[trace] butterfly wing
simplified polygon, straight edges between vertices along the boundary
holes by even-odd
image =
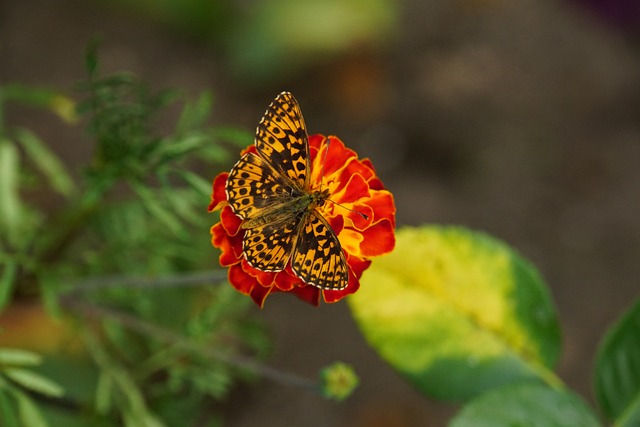
[[[308,190],[310,185],[310,164],[308,138],[305,123],[298,103],[291,93],[282,91],[268,107],[256,130],[255,144],[259,154],[271,164],[281,175],[289,180],[300,190]]]
[[[288,182],[279,175],[270,164],[260,157],[252,153],[247,153],[233,167],[227,179],[226,186],[226,193],[228,202],[235,214],[245,220],[257,219],[272,207],[285,203],[290,200],[293,189]]]
[[[300,224],[297,238],[294,244],[292,259],[292,270],[304,282],[322,289],[331,290],[341,290],[347,286],[349,277],[346,259],[338,238],[332,228],[321,214],[313,210],[308,212]]]
[[[271,272],[282,271],[286,266],[290,258],[296,239],[296,229],[298,225],[295,216],[283,210],[278,217],[274,217],[271,221],[255,227],[246,230],[243,242],[243,253],[245,258],[252,267],[264,271]]]

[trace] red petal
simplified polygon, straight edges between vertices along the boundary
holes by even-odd
[[[304,286],[299,286],[294,288],[291,292],[295,295],[300,299],[306,302],[315,306],[319,306],[320,289],[309,285]]]
[[[228,279],[231,284],[239,291],[244,294],[249,295],[255,286],[259,286],[256,280],[245,272],[242,268],[240,264],[236,264],[229,267],[228,275]]]
[[[225,189],[226,185],[227,178],[229,173],[225,172],[218,175],[214,180],[212,184],[212,191],[211,200],[210,204],[208,208],[209,212],[220,209],[225,205],[227,201],[227,197]]]
[[[220,215],[220,220],[223,226],[228,234],[233,236],[237,235],[240,229],[241,229],[242,219],[235,214],[230,207],[224,207]],[[243,235],[245,233],[240,233]]]
[[[360,245],[360,253],[366,257],[378,256],[389,252],[394,249],[395,243],[394,227],[390,220],[383,219],[362,232],[364,238]]]
[[[304,286],[302,280],[295,275],[292,270],[290,264],[284,270],[277,275],[275,283],[278,289],[286,292],[291,291],[300,286]]]
[[[363,272],[370,266],[371,262],[372,261],[353,256],[349,256],[347,262],[351,270],[358,279],[361,277]]]
[[[377,221],[381,219],[388,219],[395,228],[395,214],[396,210],[392,193],[385,190],[372,192],[372,197],[364,203],[373,209],[374,215],[373,221]]]
[[[331,199],[338,203],[352,203],[369,196],[369,186],[361,174],[356,173],[356,174],[350,176],[340,191],[336,191],[332,196],[335,196]]]
[[[257,307],[263,308],[266,299],[272,291],[273,288],[264,287],[259,285],[255,286],[250,295],[251,299],[259,306]]]
[[[348,295],[356,292],[360,288],[359,279],[350,270],[349,278],[349,282],[346,288],[342,290],[337,291],[331,290],[323,290],[322,292],[324,301],[327,303],[333,303],[337,302],[343,298]]]

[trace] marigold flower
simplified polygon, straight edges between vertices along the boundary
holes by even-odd
[[[257,305],[262,307],[267,296],[275,292],[289,292],[314,305],[319,305],[320,293],[326,303],[333,303],[358,290],[360,277],[370,264],[370,258],[390,252],[395,244],[395,207],[392,194],[384,188],[369,159],[359,159],[354,151],[347,149],[341,140],[334,136],[327,138],[322,135],[313,135],[309,137],[311,190],[326,189],[330,192],[330,201],[317,208],[336,234],[345,253],[349,272],[348,286],[341,290],[325,290],[305,283],[293,273],[290,262],[284,270],[277,272],[265,272],[252,267],[243,256],[242,240],[246,230],[241,228],[242,220],[235,214],[227,203],[225,188],[229,172],[220,173],[213,181],[213,189],[209,212],[221,209],[220,221],[211,228],[213,246],[221,249],[220,264],[228,269],[228,281],[239,291],[250,296]],[[257,152],[253,145],[241,153]]]

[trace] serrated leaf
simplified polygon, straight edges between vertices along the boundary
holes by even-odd
[[[72,178],[62,163],[54,153],[50,151],[42,141],[32,132],[23,128],[15,130],[16,138],[22,145],[28,155],[38,168],[45,176],[53,189],[60,194],[67,197],[73,193],[75,188]]]
[[[630,427],[640,425],[640,298],[621,318],[618,322],[609,329],[599,348],[595,366],[594,385],[597,400],[603,413],[608,420],[615,421],[615,425],[619,427]]]
[[[0,366],[34,366],[38,365],[42,362],[42,358],[39,354],[29,351],[20,349],[6,348],[0,348]]]
[[[53,381],[43,376],[32,371],[20,368],[7,368],[2,371],[5,376],[26,389],[37,393],[52,397],[59,397],[63,395],[64,391],[62,387]]]
[[[540,379],[553,384],[560,383],[550,369],[558,358],[560,347],[560,335],[555,310],[545,285],[534,267],[505,244],[487,235],[457,227],[424,226],[420,228],[405,228],[398,231],[395,252],[375,260],[362,277],[360,290],[348,299],[353,315],[366,338],[382,357],[422,392],[443,399],[465,399],[494,387],[526,379]]]
[[[21,392],[15,392],[14,395],[18,404],[18,415],[22,425],[25,427],[47,427],[48,424],[40,412],[38,408],[28,396]]]
[[[462,409],[450,423],[448,427],[512,427],[516,426],[537,427],[599,427],[600,424],[587,405],[575,395],[566,391],[555,390],[540,384],[526,383],[522,384],[505,386],[484,394],[473,400]]]

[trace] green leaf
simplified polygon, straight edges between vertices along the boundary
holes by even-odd
[[[595,366],[594,385],[597,400],[605,417],[611,421],[615,421],[615,425],[621,427],[626,426],[630,427],[640,425],[640,298],[635,303],[607,333],[599,348]]]
[[[8,393],[4,391],[2,387],[0,387],[0,425],[4,427],[19,427],[18,421],[13,402],[10,397]]]
[[[75,189],[73,181],[66,169],[55,154],[49,150],[43,142],[32,132],[24,128],[16,129],[16,139],[20,142],[31,159],[45,176],[53,189],[62,195],[67,197],[71,195]]]
[[[19,168],[20,168],[18,151],[14,144],[7,139],[0,137],[0,231],[8,236],[9,242],[15,242],[15,233],[21,220],[22,205],[19,196]]]
[[[184,232],[181,224],[174,214],[167,209],[158,201],[156,193],[151,190],[142,184],[134,182],[132,186],[137,195],[139,196],[145,207],[151,214],[168,228],[172,232],[177,234]]]
[[[0,366],[34,366],[38,365],[42,362],[42,358],[39,354],[29,351],[20,349],[6,348],[0,348]]]
[[[98,49],[100,46],[102,41],[101,38],[96,36],[92,38],[85,49],[85,66],[90,77],[94,77],[97,73],[99,61],[98,60]]]
[[[228,127],[219,127],[214,131],[213,136],[217,139],[221,139],[229,142],[233,144],[239,148],[245,148],[249,146],[253,143],[254,134],[246,131]]]
[[[18,269],[18,263],[11,259],[8,259],[2,266],[2,271],[0,275],[0,313],[7,306],[10,301],[12,295],[16,277]]]
[[[207,196],[211,194],[212,190],[212,182],[205,179],[187,170],[183,170],[178,172],[179,176],[183,178],[188,185],[200,194]]]
[[[18,412],[21,423],[24,427],[47,427],[48,424],[40,412],[38,408],[28,396],[21,392],[13,392],[18,404]]]
[[[420,228],[405,228],[397,232],[397,244],[393,253],[375,260],[362,277],[360,290],[348,299],[354,317],[368,341],[382,357],[422,392],[443,399],[466,399],[476,394],[504,384],[534,378],[556,385],[561,383],[550,369],[559,356],[560,333],[555,311],[547,289],[534,267],[505,244],[487,235],[457,227],[424,226]]]
[[[111,394],[113,389],[113,385],[112,376],[107,372],[101,372],[98,378],[96,389],[95,405],[97,413],[102,415],[106,415],[110,411],[112,402],[111,398]]]
[[[64,393],[63,388],[53,381],[38,374],[32,371],[20,368],[7,368],[2,371],[5,376],[26,389],[44,395],[54,397],[61,397]]]
[[[526,383],[505,386],[484,394],[475,399],[465,406],[450,423],[449,427],[514,427],[518,426],[537,427],[598,427],[600,424],[587,405],[577,396],[566,391],[555,390],[539,384]]]
[[[187,102],[178,121],[176,133],[178,134],[202,127],[205,123],[210,114],[212,108],[213,100],[212,94],[209,92],[203,92],[195,102]]]

